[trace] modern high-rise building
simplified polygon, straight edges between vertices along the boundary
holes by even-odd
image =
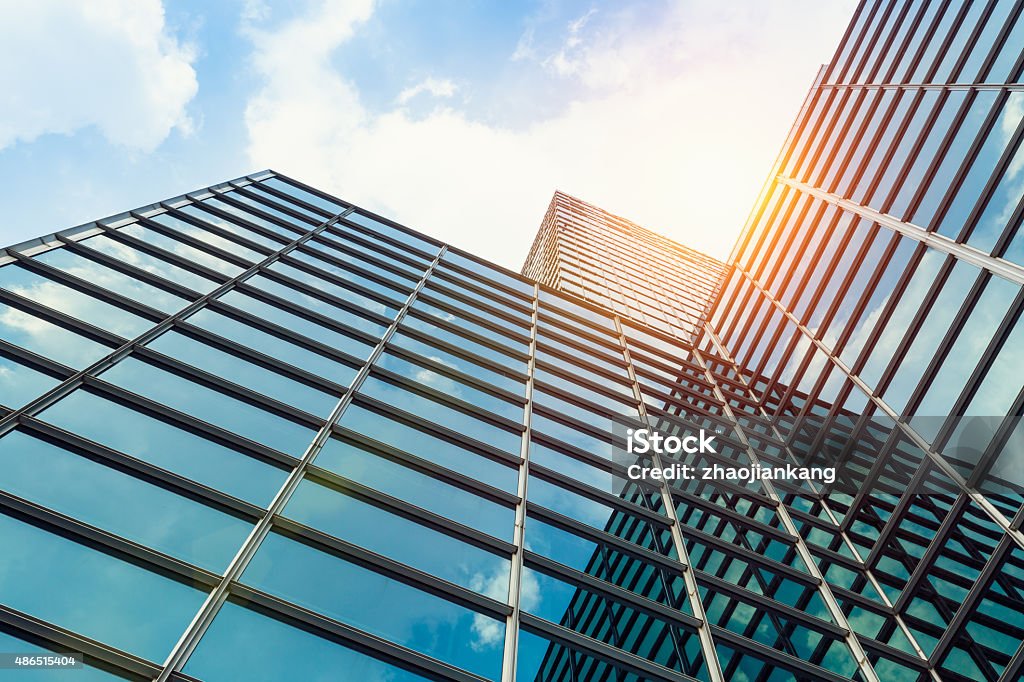
[[[1024,410],[1024,235],[1024,21],[1021,1],[863,1],[831,62],[822,69],[726,265],[577,199],[556,193],[520,276],[287,177],[265,171],[0,251],[0,679],[319,680],[604,680],[1010,682],[1024,676],[1024,445],[1019,418]],[[701,429],[715,433],[716,452],[645,459],[650,465],[838,465],[837,480],[629,480],[622,451],[625,428]],[[24,670],[64,651],[85,655],[77,670]]]

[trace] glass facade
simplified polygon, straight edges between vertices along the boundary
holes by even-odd
[[[1022,139],[1024,135],[1024,2],[864,0],[830,64],[823,67],[728,263],[721,263],[563,193],[555,193],[521,276],[268,170],[0,252],[0,653],[81,652],[84,670],[22,673],[0,666],[0,678],[203,680],[391,680],[1012,681],[1024,675],[1024,569],[1021,350],[1024,346]],[[630,480],[619,457],[623,427],[674,429],[680,420],[716,432],[717,452],[679,456],[678,463],[768,465],[829,459],[842,465],[835,481]]]

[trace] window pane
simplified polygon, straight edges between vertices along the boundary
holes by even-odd
[[[0,287],[78,319],[126,338],[134,338],[151,327],[154,323],[95,298],[87,294],[30,271],[15,263],[0,268]]]
[[[197,226],[169,213],[153,215],[149,220],[173,229],[195,239],[254,263],[264,260],[266,256],[260,252],[241,245],[236,242]],[[200,263],[221,271],[232,276],[242,271],[236,265],[229,265],[212,256],[190,246],[179,245],[175,240],[174,247],[168,249],[187,257],[194,258]],[[162,246],[156,239],[159,233],[147,229],[146,240]],[[135,230],[137,226],[132,225],[119,229],[135,236],[140,236]],[[159,240],[170,240],[166,236],[160,235]],[[138,228],[144,230],[148,228]]]
[[[260,183],[325,210],[332,215],[339,214],[347,208],[341,204],[295,186],[277,177],[272,177],[264,180]]]
[[[507,598],[510,564],[509,559],[495,555],[362,501],[305,479],[301,482],[283,514],[289,518],[398,561],[424,572],[502,601]]]
[[[0,440],[0,467],[3,471],[0,487],[11,493],[91,525],[215,572],[222,572],[237,551],[251,528],[251,524],[64,449],[57,445],[14,430]]]
[[[264,507],[268,504],[286,477],[286,472],[198,435],[83,389],[78,389],[41,413],[40,418],[73,433],[231,495]]]
[[[4,515],[0,515],[0,537],[4,538],[5,550],[0,553],[0,603],[156,662],[163,661],[205,599],[205,593],[152,572]]]
[[[315,464],[373,489],[504,540],[511,541],[514,521],[514,512],[511,508],[498,505],[465,490],[437,479],[351,443],[337,439],[330,439],[317,456]]]
[[[270,533],[241,578],[244,583],[385,639],[491,679],[499,679],[504,645],[504,623],[353,563],[276,534]]]
[[[238,680],[307,680],[311,682],[325,682],[336,679],[340,670],[351,679],[366,680],[386,680],[390,682],[412,682],[426,679],[348,648],[341,644],[252,611],[229,601],[221,609],[184,667],[183,672],[209,682],[232,682]]]
[[[119,242],[104,233],[84,240],[81,244],[145,271],[190,288],[202,294],[208,293],[217,287],[218,283],[184,268],[146,253],[126,244]]]
[[[0,351],[0,403],[12,409],[19,408],[46,392],[60,383],[57,379],[41,372]]]
[[[316,435],[313,430],[149,364],[129,356],[101,375],[103,379],[155,401],[189,414],[253,440],[299,458]]]
[[[84,368],[111,352],[113,348],[106,346],[28,312],[0,303],[0,339],[76,369]]]
[[[329,394],[281,374],[213,347],[177,331],[172,330],[151,341],[147,346],[159,352],[182,361],[187,364],[251,389],[264,395],[299,408],[317,416],[326,417],[341,396]]]

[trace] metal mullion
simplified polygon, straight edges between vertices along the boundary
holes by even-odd
[[[485,275],[478,273],[450,260],[445,260],[443,263],[445,268],[458,273],[472,282],[475,280],[483,282],[490,286],[494,287],[510,297],[515,301],[523,305],[528,305],[527,301],[532,300],[527,295],[519,291],[509,287],[503,283],[489,278]]]
[[[288,244],[286,242],[279,243],[276,248],[259,243],[239,234],[208,221],[202,217],[189,214],[182,211],[186,206],[174,206],[163,204],[167,214],[201,229],[221,237],[230,242],[255,252],[265,258],[277,252]],[[200,213],[207,212],[231,223],[236,223],[240,227],[244,227],[240,218],[231,219],[204,209]],[[198,207],[202,206],[204,202],[193,200],[191,206]],[[280,240],[284,238],[281,234],[272,233],[274,237],[272,241]],[[262,235],[270,237],[259,230],[250,230]]]
[[[988,64],[998,53],[1002,40],[1013,25],[1011,20],[1014,9],[1008,16],[1003,27],[991,45],[976,74],[972,75],[961,73],[971,53],[977,46],[977,40],[987,27],[986,25],[991,18],[1000,0],[989,0],[987,5],[983,10],[960,54],[950,71],[950,77],[959,81],[965,74],[973,80],[986,73]]]
[[[352,207],[345,202],[331,198],[327,200],[341,205],[342,210],[338,213],[331,213],[327,209],[309,203],[300,197],[293,196],[266,183],[272,177],[276,177],[286,184],[294,185],[297,189],[302,189],[314,195],[321,195],[325,193],[274,172],[272,176],[252,182],[254,185],[258,185],[261,190],[285,201],[294,203],[322,216],[322,221],[327,221]],[[325,195],[320,197],[326,199]]]
[[[471,308],[478,307],[515,322],[521,327],[525,326],[525,321],[522,316],[528,312],[525,304],[508,301],[497,298],[485,289],[470,282],[465,283],[458,279],[440,277],[431,282],[431,287],[460,301],[465,305]],[[475,299],[464,293],[463,289],[477,293],[483,300]],[[516,312],[506,312],[503,308]]]
[[[371,277],[386,284],[393,285],[394,282],[364,267],[361,262],[365,262],[412,282],[408,287],[413,287],[419,278],[418,273],[403,270],[380,258],[365,253],[341,243],[336,243],[326,240],[322,234],[304,245],[299,251],[316,259],[324,261],[344,270],[357,270],[359,274]],[[340,251],[359,262],[351,263],[335,255],[333,251]],[[326,247],[331,250],[309,246],[314,243]]]
[[[62,243],[65,249],[120,273],[185,299],[191,302],[199,298],[202,294],[190,288],[138,267],[129,262],[114,258],[102,252],[93,249],[85,244],[57,235],[56,239]]]
[[[494,300],[497,304],[503,305],[522,314],[529,312],[529,307],[525,300],[508,294],[508,298],[502,298],[503,291],[500,286],[494,283],[495,288],[499,289],[498,294],[487,287],[491,282],[464,276],[460,279],[458,270],[454,270],[454,274],[444,271],[451,268],[450,262],[444,261],[443,268],[437,272],[438,280],[446,286],[450,286],[457,289],[466,289],[484,297],[488,301]]]
[[[532,435],[532,440],[559,451],[566,456],[599,470],[624,478],[628,475],[626,467],[612,460],[593,454],[588,451],[564,442],[550,435],[536,433]]]
[[[439,403],[462,413],[503,428],[508,431],[521,433],[525,430],[523,425],[508,418],[490,412],[484,408],[464,400],[455,397],[442,391],[415,381],[395,372],[373,365],[370,376],[386,380],[386,382]]]
[[[1005,448],[1021,420],[1020,414],[1024,411],[1024,390],[1014,400],[1008,411],[1008,415],[1004,417],[992,440],[981,456],[967,480],[968,488],[980,490],[996,461]]]
[[[446,330],[454,332],[480,344],[511,356],[526,363],[529,357],[528,353],[511,346],[507,346],[500,342],[471,330],[461,328],[429,312],[418,309],[410,310],[410,316]],[[482,319],[467,314],[445,302],[432,299],[428,290],[422,297],[424,301],[457,315],[466,317],[475,322],[480,323]],[[408,333],[416,332],[425,337],[430,334],[404,327],[402,331]],[[432,342],[438,345],[446,344],[450,348],[456,348],[444,340],[438,339]],[[497,332],[493,322],[487,322],[485,326]],[[461,350],[466,355],[471,351]],[[519,375],[525,375],[520,370]],[[520,338],[513,340],[524,341]]]
[[[326,469],[311,464],[306,467],[305,480],[309,480],[328,488],[337,493],[357,499],[389,513],[426,527],[468,544],[501,556],[509,555],[515,551],[514,545],[436,513],[417,506]]]
[[[274,270],[262,269],[260,275],[327,303],[351,312],[358,314],[366,309],[339,296],[320,289],[317,285],[311,284]],[[393,307],[401,307],[401,303],[396,300],[389,299],[380,294],[353,283],[340,284],[332,282],[336,285],[366,297],[382,305]],[[330,281],[316,274],[307,271],[307,274]],[[294,266],[295,264],[285,263]]]
[[[559,399],[592,412],[598,417],[605,418],[614,422],[638,422],[638,418],[615,411],[613,409],[571,392],[567,389],[538,380],[535,384],[535,388],[539,388]],[[622,405],[635,408],[638,404],[619,398]],[[546,407],[543,409],[554,410],[560,412],[560,408],[550,408]]]
[[[77,543],[160,574],[181,583],[207,590],[216,584],[217,576],[209,571],[128,539],[4,491],[0,490],[0,513],[11,516],[45,531],[66,537]]]
[[[1005,345],[1007,339],[1024,314],[1024,289],[1021,289],[1011,304],[978,361],[972,373],[949,411],[949,415],[954,416],[961,415],[977,393],[986,374]],[[944,447],[948,438],[958,424],[949,418],[940,428],[933,441],[937,452]],[[934,381],[934,376],[928,382]]]
[[[711,682],[724,682],[724,676],[710,629],[710,625],[700,594],[700,589],[678,518],[676,502],[672,494],[671,486],[667,480],[663,480],[660,487],[664,512],[670,522],[671,545],[675,548],[678,559],[667,561],[674,571],[678,572],[682,575],[686,589],[686,597],[689,601],[691,612],[700,625],[697,629],[698,640]],[[619,347],[623,355],[627,372],[638,406],[641,421],[651,424],[632,360],[630,350],[630,344],[624,333],[620,317],[616,314],[613,319]],[[652,461],[656,468],[665,468],[658,452],[652,452]]]
[[[183,361],[155,350],[147,346],[138,346],[131,351],[131,357],[139,358],[150,364],[195,383],[298,424],[311,427],[315,429],[321,427],[324,421],[315,415],[244,386],[188,364]]]
[[[850,682],[850,678],[838,674],[774,648],[744,637],[720,626],[711,625],[715,639],[724,643],[735,650],[740,656],[752,656],[767,666],[778,667],[790,672],[801,675],[800,679],[814,680],[816,682]]]
[[[483,678],[351,626],[256,589],[234,582],[230,588],[231,594],[242,607],[276,619],[293,627],[300,622],[310,634],[334,641],[342,640],[343,645],[360,652],[373,652],[369,656],[438,680],[455,680],[459,682],[487,682]],[[171,673],[165,669],[156,679],[168,679]]]
[[[647,564],[653,564],[670,571],[679,572],[685,566],[679,560],[660,554],[623,538],[541,506],[534,502],[526,501],[526,514],[527,522],[532,518],[597,544],[611,547],[620,552]]]
[[[822,577],[803,572],[796,568],[769,557],[747,547],[730,542],[711,533],[680,522],[681,534],[684,540],[695,540],[734,559],[745,562],[749,565],[755,565],[785,576],[793,582],[800,583],[805,587],[818,587],[824,582]],[[791,538],[789,544],[791,550],[797,548],[798,541]]]
[[[869,682],[880,682],[877,674],[867,659],[864,651],[846,617],[831,591],[804,539],[800,533],[781,498],[775,490],[771,481],[762,481],[766,493],[780,503],[775,510],[782,525],[796,540],[795,547],[797,554],[806,566],[809,576],[818,581],[817,591],[833,619],[845,633],[841,638],[852,655],[863,677]],[[744,432],[740,429],[737,433],[741,441],[747,444],[747,451],[752,463],[757,466],[759,460],[755,450],[750,445]],[[706,367],[703,355],[695,349],[693,353],[698,362]],[[736,419],[727,403],[724,408],[727,416]],[[805,333],[801,325],[797,324],[798,333]],[[709,380],[713,380],[710,370],[706,369]],[[769,297],[769,305],[777,305],[773,299]]]
[[[164,249],[124,232],[119,228],[114,228],[98,223],[96,224],[103,230],[102,235],[108,239],[130,247],[151,256],[170,263],[180,268],[211,280],[216,285],[220,285],[231,279],[231,277],[197,262],[187,259],[176,253]]]
[[[361,283],[348,279],[334,272],[322,268],[318,265],[305,260],[299,259],[290,254],[282,259],[282,262],[294,268],[313,276],[344,288],[356,289],[361,294],[383,297],[386,301],[389,297]],[[395,296],[407,295],[415,285],[402,285],[402,288],[396,288],[392,282],[388,282],[380,275],[352,265],[344,265],[337,268],[354,275],[364,277],[379,284],[385,289],[393,292]],[[310,254],[314,261],[318,258],[315,254]]]
[[[617,374],[604,366],[590,362],[588,358],[589,352],[578,346],[569,346],[579,349],[580,355],[571,355],[569,351],[549,343],[541,339],[538,343],[538,349],[545,353],[556,357],[572,366],[580,366],[584,369],[624,384],[623,377],[626,373],[625,365],[621,367],[622,374]],[[549,362],[540,358],[539,362],[549,368],[553,364]],[[571,370],[561,369],[563,373]]]
[[[959,635],[966,632],[965,622],[970,616],[981,598],[997,575],[1003,564],[1003,560],[1010,550],[1012,543],[1008,535],[1004,535],[1001,539],[984,566],[973,586],[959,607],[934,648],[929,660],[932,665],[936,665],[943,657]],[[987,657],[982,656],[984,661]]]
[[[555,578],[572,583],[578,588],[586,589],[602,597],[616,601],[636,610],[674,625],[696,629],[700,626],[700,621],[686,613],[638,594],[625,588],[564,565],[530,550],[524,550],[524,565]]]
[[[410,294],[362,367],[352,381],[347,392],[342,396],[267,508],[263,516],[257,523],[221,576],[218,584],[203,603],[198,612],[165,659],[160,675],[155,678],[155,682],[166,682],[177,669],[183,666],[227,598],[232,585],[242,574],[271,529],[274,518],[281,513],[299,485],[307,470],[332,432],[336,422],[351,402],[357,390],[369,374],[370,368],[383,351],[385,345],[400,324],[404,316],[443,255],[446,248],[442,245],[417,286]],[[314,231],[307,234],[303,240],[313,237]],[[300,239],[292,244],[297,245]]]
[[[110,290],[37,260],[22,253],[11,249],[7,249],[8,253],[16,258],[18,263],[24,267],[46,278],[65,285],[88,295],[100,301],[141,317],[154,324],[166,318],[169,314],[163,312]]]
[[[374,455],[396,462],[402,466],[453,486],[505,507],[512,508],[517,504],[518,498],[512,494],[482,482],[465,474],[449,469],[434,462],[404,451],[360,433],[339,426],[334,429],[334,437],[352,442],[361,448],[373,451]],[[484,456],[473,453],[474,456],[484,458]]]
[[[720,505],[700,496],[688,494],[673,488],[673,498],[685,503],[692,507],[700,509],[722,521],[728,520],[740,525],[746,530],[750,530],[771,537],[775,540],[783,542],[789,545],[795,545],[795,540],[787,532],[751,518],[731,508]],[[761,507],[773,508],[779,506],[777,502],[766,497],[763,501],[753,497]]]
[[[75,370],[51,359],[11,343],[0,337],[0,354],[14,357],[20,362],[62,381],[75,374]]]
[[[534,464],[531,468],[531,475],[595,502],[614,508],[618,513],[622,513],[635,519],[661,526],[660,530],[667,529],[671,523],[669,519],[655,511],[629,502],[623,498],[592,487],[574,478],[538,464]],[[645,485],[635,482],[644,494],[654,495],[658,494],[658,489],[653,487],[649,488]]]
[[[20,428],[59,442],[61,446],[71,450],[77,449],[88,453],[88,459],[99,459],[114,469],[130,471],[132,476],[184,497],[195,500],[245,520],[253,521],[263,512],[260,507],[135,457],[94,442],[33,417],[22,416],[19,421]]]
[[[279,515],[273,522],[274,532],[321,551],[370,569],[385,576],[478,612],[497,618],[505,618],[511,611],[511,606],[464,587],[427,573],[339,538]]]
[[[454,369],[444,363],[389,343],[386,349],[388,353],[399,356],[414,363],[428,368],[435,373],[443,375],[472,387],[514,403],[525,404],[525,397],[521,394],[496,385],[460,370]],[[381,367],[374,371],[389,372]]]
[[[331,380],[243,344],[182,320],[176,320],[173,326],[175,330],[193,338],[211,347],[221,350],[241,359],[274,372],[279,375],[325,392],[339,394],[347,388]]]
[[[370,396],[359,394],[352,399],[357,405],[366,406],[390,418],[405,422],[433,434],[439,434],[444,440],[471,448],[491,460],[514,467],[518,466],[520,458],[497,448],[487,443],[451,429],[443,425],[435,424],[424,418],[392,406]],[[344,427],[334,425],[333,431],[344,433]]]
[[[533,392],[536,357],[539,302],[539,285],[534,284],[531,306],[530,339],[529,345],[523,422],[524,428],[519,457],[513,535],[514,550],[511,557],[508,600],[511,611],[506,619],[501,678],[503,682],[515,682],[519,649],[519,634],[522,615],[521,589],[525,546],[525,531],[527,520],[527,497],[530,472],[530,455],[532,439]]]
[[[1024,138],[1024,121],[1021,121],[1007,143],[1006,147],[996,164],[974,206],[965,221],[963,229],[956,239],[957,242],[967,242],[974,233],[978,220],[992,201],[995,190],[1003,179],[1004,175],[1012,166],[1015,157]],[[1005,232],[1014,223],[1010,222],[1001,229]],[[997,247],[1003,235],[1002,231],[996,241]]]
[[[30,637],[45,641],[56,649],[84,654],[88,663],[95,661],[125,672],[139,680],[148,679],[159,672],[159,667],[149,661],[71,631],[0,603],[0,621],[18,634],[24,633]]]
[[[371,239],[400,250],[409,252],[422,259],[429,261],[431,257],[429,252],[422,250],[422,247],[406,243],[387,234],[378,232],[372,228],[348,220],[344,218],[338,224],[358,235],[366,235]],[[407,233],[414,237],[423,238],[433,242],[433,238],[428,237],[371,212],[354,206],[354,210],[363,216],[382,223],[400,232]],[[432,244],[436,250],[437,245]]]
[[[548,363],[539,359],[538,364],[544,371],[549,372],[558,376],[564,380],[577,384],[589,390],[602,395],[610,399],[615,399],[629,405],[633,404],[624,394],[607,388],[587,377],[575,375],[568,370],[553,364]],[[549,383],[545,384],[552,389],[565,391],[567,389],[559,389],[554,385]],[[613,380],[618,384],[625,388],[628,384],[620,380]]]
[[[848,58],[846,66],[841,76],[851,81],[863,77],[867,81],[867,74],[863,73],[867,65],[867,60],[878,41],[892,11],[897,4],[897,0],[875,0],[871,14],[867,19],[861,29],[858,41]],[[876,17],[878,17],[878,23],[874,23]]]
[[[255,203],[257,210],[263,211],[262,205],[289,215],[296,220],[298,224],[304,223],[309,226],[307,230],[315,227],[336,214],[324,217],[318,220],[295,209],[287,203],[280,203],[275,200],[248,190],[253,185],[240,185],[232,182],[233,191],[218,195],[222,198],[230,198],[232,204],[249,211],[253,210],[251,206],[235,199],[236,195],[247,197]],[[265,217],[272,218],[280,223],[283,219],[268,213]]]
[[[577,431],[581,431],[597,439],[602,440],[614,445],[616,441],[614,434],[609,431],[605,431],[592,426],[588,423],[577,418],[566,415],[553,408],[546,407],[537,403],[535,407],[547,418],[568,426]],[[557,439],[557,436],[553,436],[546,434],[550,438]]]
[[[600,660],[618,669],[629,671],[643,679],[665,680],[673,682],[696,682],[695,678],[664,667],[618,648],[525,612],[521,615],[521,621],[527,630],[572,650]],[[575,657],[570,656],[570,662]]]
[[[288,328],[282,326],[241,309],[219,299],[215,299],[208,302],[207,308],[247,326],[293,344],[344,365],[362,366],[362,360]],[[184,324],[194,328],[202,328],[185,319]],[[364,335],[366,332],[356,332]]]
[[[233,289],[251,296],[280,309],[335,331],[362,341],[375,342],[376,338],[370,333],[351,327],[324,314],[304,307],[300,304],[263,290],[256,286],[245,281],[239,281]],[[392,321],[371,311],[345,304],[344,309],[355,316],[362,317],[368,321],[385,326]],[[253,315],[233,306],[229,303],[213,300],[211,308],[220,305],[229,306],[233,312],[237,311],[244,314]],[[276,324],[270,322],[266,324]]]
[[[426,257],[414,258],[405,251],[411,248],[404,245],[397,245],[388,241],[380,242],[385,236],[364,231],[342,230],[332,226],[324,231],[322,241],[337,248],[341,245],[345,245],[345,250],[364,255],[365,254],[346,245],[345,241],[352,241],[377,254],[385,254],[390,257],[401,261],[411,269],[408,274],[417,279],[421,277],[426,265],[423,261]],[[389,246],[393,251],[385,251]],[[332,241],[336,239],[340,241]]]
[[[245,270],[253,266],[254,262],[225,249],[183,232],[155,221],[140,214],[133,213],[138,225],[203,252],[236,267]],[[186,214],[175,214],[167,209],[166,214],[179,219],[197,228],[225,238],[226,236],[212,230],[207,226],[197,224],[198,220],[186,220],[191,217]],[[257,249],[251,249],[261,256],[266,257],[270,251],[265,247],[261,246]],[[112,232],[117,232],[120,228],[109,227],[100,223],[101,227]],[[227,278],[223,281],[229,281],[235,278],[218,273],[221,278]],[[161,214],[153,214],[154,217]]]
[[[0,288],[0,303],[23,310],[34,316],[38,317],[74,332],[84,337],[108,346],[112,344],[111,351],[126,342],[124,338],[109,331],[80,320],[64,313],[10,291]]]
[[[204,198],[199,201],[195,201],[193,205],[219,218],[274,241],[280,242],[281,248],[317,225],[311,225],[306,231],[293,225],[289,225],[279,218],[261,212],[257,209],[232,201],[226,201],[230,196],[230,192],[220,192],[213,196]],[[211,198],[222,201],[243,211],[264,219],[281,227],[281,233],[253,222],[245,217],[236,214],[210,203]]]
[[[150,416],[156,415],[157,419],[170,422],[177,428],[196,432],[204,438],[215,442],[228,443],[230,448],[237,450],[243,454],[280,468],[294,466],[298,459],[267,446],[204,421],[194,416],[177,410],[90,375],[83,377],[81,385],[85,388],[99,393],[104,397],[119,402]]]

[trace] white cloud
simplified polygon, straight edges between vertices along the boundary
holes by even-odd
[[[187,134],[192,126],[185,107],[199,88],[192,64],[195,54],[169,34],[165,25],[163,7],[159,0],[94,0],[79,2],[0,0],[0,61],[4,66],[0,71],[0,150],[19,141],[27,142],[47,133],[69,134],[93,125],[111,142],[137,151],[152,151],[175,129]]]
[[[680,2],[653,27],[625,11],[588,14],[568,28],[561,46],[566,51],[565,81],[582,94],[552,115],[517,129],[481,119],[450,105],[417,117],[403,107],[376,113],[365,106],[355,85],[330,57],[372,13],[372,2],[323,2],[274,31],[252,31],[254,64],[264,83],[248,104],[246,116],[252,165],[275,168],[475,253],[517,270],[554,190],[561,189],[712,254],[725,257],[742,226],[820,63],[829,59],[853,11],[853,0],[831,3],[802,0],[732,3]],[[542,63],[552,55],[542,53],[528,26],[510,61]],[[529,99],[537,93],[517,83],[516,97]]]
[[[457,86],[450,79],[437,79],[430,77],[417,84],[401,91],[396,99],[398,104],[405,104],[421,93],[427,93],[435,97],[444,98],[449,98],[453,96],[457,90]]]

